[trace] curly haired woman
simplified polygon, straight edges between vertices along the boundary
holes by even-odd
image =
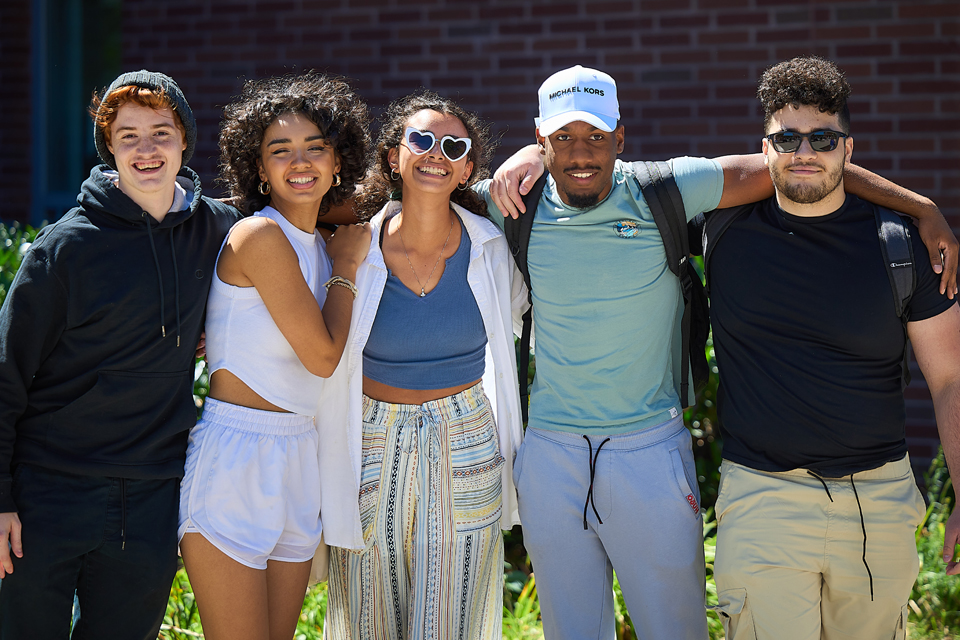
[[[313,74],[247,82],[240,97],[225,108],[220,138],[222,181],[247,217],[235,225],[222,246],[208,302],[206,347],[211,375],[210,392],[202,419],[191,432],[181,496],[180,524],[181,552],[194,589],[207,638],[289,639],[293,635],[314,554],[321,537],[319,447],[336,450],[336,443],[321,442],[315,422],[323,379],[335,371],[346,343],[356,289],[352,282],[369,246],[369,230],[361,226],[342,226],[327,244],[316,229],[319,214],[340,203],[363,175],[366,142],[366,108],[344,81]]]
[[[377,151],[378,165],[366,181],[359,205],[361,220],[378,210],[371,223],[374,237],[367,259],[358,272],[359,296],[344,365],[323,392],[349,401],[320,417],[320,428],[347,423],[358,470],[359,512],[352,543],[331,549],[325,637],[358,639],[500,638],[502,623],[503,544],[500,529],[519,523],[512,477],[513,454],[522,439],[511,316],[512,302],[525,303],[526,295],[502,234],[486,216],[486,205],[468,186],[486,175],[491,150],[485,125],[450,100],[424,91],[396,101],[387,108]]]

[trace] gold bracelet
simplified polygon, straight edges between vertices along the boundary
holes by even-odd
[[[343,287],[349,290],[353,294],[353,298],[356,299],[358,295],[358,289],[351,281],[341,276],[333,276],[324,284],[324,288],[329,292],[330,287],[335,285]]]

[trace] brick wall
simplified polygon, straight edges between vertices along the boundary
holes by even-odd
[[[26,220],[29,214],[31,163],[30,130],[31,123],[30,110],[31,79],[30,75],[31,45],[30,39],[31,23],[30,5],[26,2],[1,2],[0,7],[0,218]]]
[[[567,1],[457,0],[210,0],[205,2],[124,0],[124,67],[163,70],[179,80],[198,117],[200,137],[193,165],[211,188],[216,169],[218,121],[222,107],[239,89],[242,78],[314,68],[348,76],[374,109],[422,85],[456,97],[491,121],[503,140],[498,162],[512,150],[532,141],[537,87],[553,71],[578,63],[603,69],[617,79],[627,139],[625,159],[656,159],[688,154],[709,156],[757,151],[761,130],[754,85],[764,68],[784,58],[812,51],[835,60],[846,70],[854,91],[851,102],[857,162],[936,200],[955,228],[960,227],[960,6],[959,0],[571,0]],[[931,405],[920,375],[907,394],[912,450],[919,459],[927,458],[937,443]],[[26,128],[20,113],[7,107],[14,94],[27,93],[28,75],[20,68],[14,88],[2,84],[4,122],[0,124],[3,163],[11,155],[8,140],[18,139],[16,153],[22,152]],[[26,50],[22,32],[0,13],[1,44],[0,73],[19,66],[18,51]],[[0,195],[4,197],[26,178],[6,171],[0,177]],[[12,208],[0,200],[0,217],[10,217]]]

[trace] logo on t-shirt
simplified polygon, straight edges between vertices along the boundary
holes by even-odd
[[[614,223],[613,227],[618,236],[624,238],[632,238],[638,236],[641,230],[637,222],[628,220],[622,220]]]

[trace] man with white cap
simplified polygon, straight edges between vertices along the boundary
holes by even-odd
[[[550,173],[535,211],[528,251],[537,356],[528,427],[514,467],[525,546],[533,560],[546,638],[615,638],[612,575],[614,567],[639,638],[706,639],[702,522],[691,440],[682,418],[679,321],[684,309],[678,280],[667,267],[662,239],[629,164],[616,160],[624,145],[615,81],[606,73],[578,66],[555,73],[539,89],[538,147],[528,148],[498,171],[498,179],[478,186],[489,206],[505,216],[523,209],[515,190],[520,176],[527,190],[539,174],[540,159]],[[760,154],[709,159],[684,157],[669,161],[689,219],[701,212],[767,198],[774,192]],[[863,180],[868,173],[853,167],[847,185],[876,201],[883,198]]]

